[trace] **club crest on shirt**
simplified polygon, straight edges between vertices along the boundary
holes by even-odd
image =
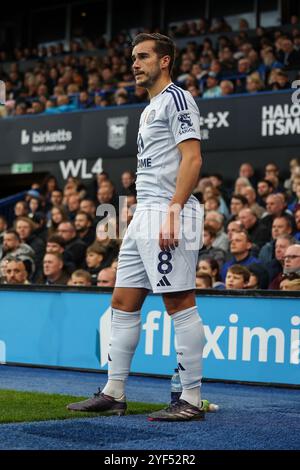
[[[108,131],[108,146],[116,150],[122,147],[126,144],[126,136],[127,132],[128,116],[112,118],[107,119]]]
[[[154,109],[152,109],[149,114],[146,118],[146,122],[148,125],[152,123],[153,122],[155,118],[156,112]]]
[[[187,132],[195,132],[195,130],[193,128],[193,124],[191,118],[190,113],[182,113],[178,115],[178,119],[181,123],[181,131],[178,133],[183,134]]]

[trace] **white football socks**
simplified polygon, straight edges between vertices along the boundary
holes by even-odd
[[[141,316],[140,311],[132,312],[126,312],[112,308],[112,317],[111,334],[108,361],[108,381],[102,392],[119,400],[125,399],[124,395],[125,391],[125,383],[128,377],[133,356],[139,341],[141,329]]]
[[[176,347],[178,367],[183,390],[180,398],[197,407],[201,408],[201,395],[200,391],[202,375],[202,355],[205,342],[204,328],[196,306],[177,312],[171,316],[174,321],[174,325],[176,340]]]

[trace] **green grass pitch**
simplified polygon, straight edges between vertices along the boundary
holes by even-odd
[[[92,412],[88,413],[78,412],[71,412],[66,409],[67,404],[85,399],[86,397],[77,397],[65,395],[52,394],[6,390],[0,390],[0,424],[22,422],[28,422],[48,420],[60,420],[87,417],[91,418],[98,416],[102,416],[106,413],[100,413]],[[162,404],[152,404],[136,402],[128,402],[127,414],[148,414],[164,407]]]

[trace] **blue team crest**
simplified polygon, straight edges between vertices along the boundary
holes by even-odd
[[[157,112],[153,109],[152,109],[146,119],[146,123],[149,124],[150,124],[154,121],[156,113]]]
[[[178,119],[181,123],[181,128],[182,130],[186,130],[191,127],[193,126],[193,122],[192,124],[190,113],[182,113],[178,115]]]

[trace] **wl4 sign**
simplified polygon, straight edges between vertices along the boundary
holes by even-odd
[[[93,175],[101,173],[103,170],[102,163],[102,159],[100,158],[94,163],[93,161],[91,162],[86,159],[68,160],[69,161],[60,160],[59,163],[62,176],[65,181],[69,176],[75,177],[74,178],[78,177],[81,179],[92,179]],[[88,162],[93,165],[92,168],[88,169]]]

